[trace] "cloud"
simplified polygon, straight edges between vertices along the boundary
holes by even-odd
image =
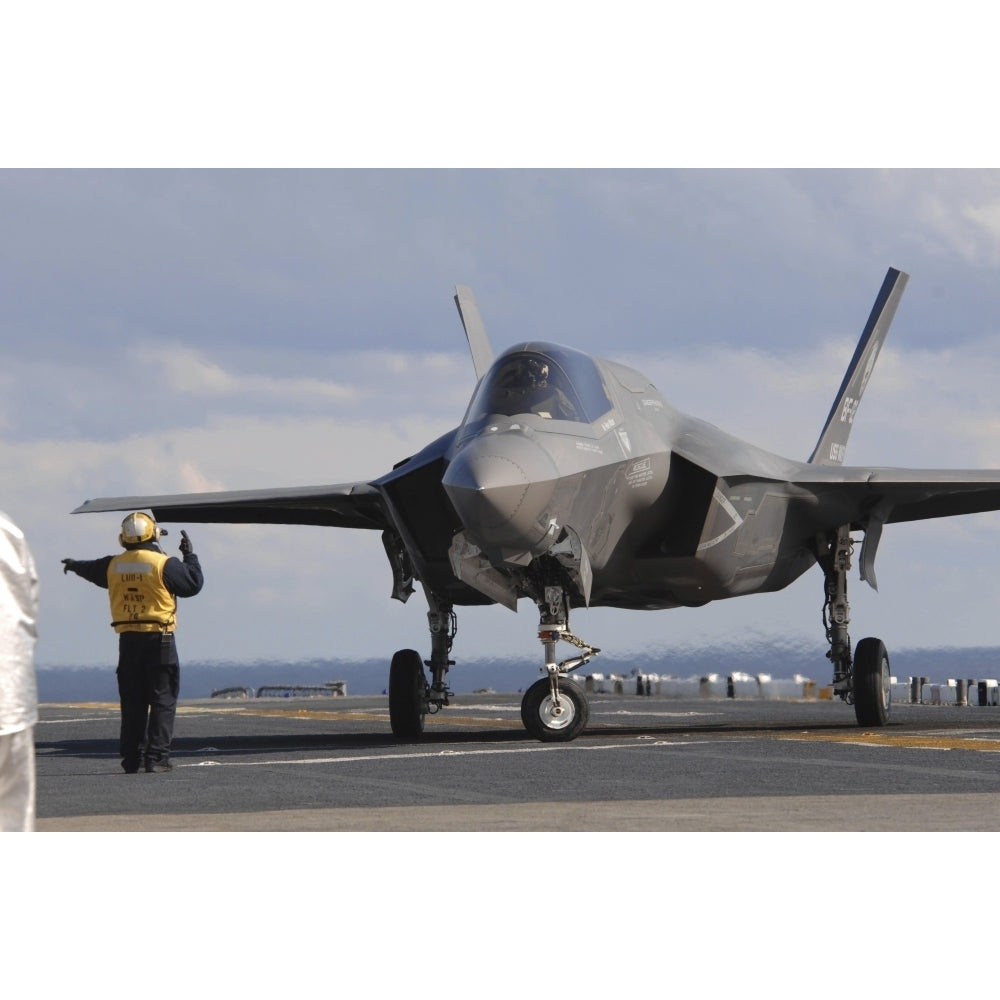
[[[242,399],[264,409],[281,407],[287,412],[321,408],[326,412],[351,415],[363,407],[369,413],[373,407],[389,412],[402,411],[401,403],[420,395],[431,378],[440,387],[433,398],[451,403],[460,415],[475,380],[468,354],[377,349],[362,351],[344,351],[334,348],[319,359],[296,355],[302,370],[312,369],[330,373],[330,377],[304,377],[251,369],[271,366],[271,358],[259,353],[244,357],[231,350],[214,352],[169,342],[157,349],[155,355],[143,346],[131,351],[133,364],[149,370],[136,375],[164,383],[157,391],[213,400],[220,411],[232,401]],[[287,370],[291,360],[285,356],[279,366]],[[457,383],[457,392],[450,387]]]
[[[941,255],[953,253],[970,266],[996,268],[1000,265],[1000,180],[995,171],[976,171],[969,176],[970,182],[957,200],[953,193],[939,185],[932,185],[930,190],[912,191],[916,217],[921,227],[928,234],[923,240],[930,251]]]
[[[173,493],[365,481],[379,476],[460,421],[465,399],[445,418],[435,413],[450,396],[449,380],[462,364],[468,382],[469,360],[398,352],[355,353],[341,365],[355,377],[350,396],[332,393],[330,413],[316,412],[320,402],[308,392],[328,383],[322,379],[282,378],[225,368],[201,352],[185,352],[170,379],[151,380],[149,355],[139,350],[123,359],[123,381],[95,371],[88,387],[94,398],[135,399],[135,390],[150,385],[150,404],[159,393],[169,402],[151,428],[130,419],[128,406],[119,406],[115,420],[93,424],[102,438],[65,425],[63,437],[0,441],[0,465],[4,486],[0,504],[26,532],[41,571],[44,596],[38,656],[42,663],[99,662],[109,655],[107,638],[93,623],[103,615],[102,599],[58,572],[61,557],[92,558],[114,551],[120,515],[112,514],[68,518],[68,511],[93,496]],[[378,534],[273,526],[195,526],[190,532],[204,556],[210,583],[196,608],[184,608],[199,655],[220,658],[236,655],[228,632],[245,614],[253,620],[247,645],[259,655],[302,657],[312,648],[329,652],[328,643],[311,641],[307,625],[349,612],[342,622],[370,617],[372,595],[386,599],[392,581]],[[336,646],[345,655],[363,655],[364,636],[350,632]],[[203,423],[191,424],[190,399],[206,399]],[[216,390],[207,392],[204,381],[183,379],[190,372],[209,373]],[[426,398],[425,409],[407,413],[405,400]],[[444,392],[429,391],[444,381]],[[300,637],[289,643],[289,629]]]
[[[436,389],[448,384],[465,359],[401,351],[356,354],[354,391],[360,400],[379,398],[388,386],[406,397],[406,405],[394,400],[385,414],[361,405],[350,416],[302,410],[297,378],[271,378],[273,413],[226,412],[226,404],[252,393],[257,379],[217,365],[231,391],[212,394],[213,414],[203,426],[165,426],[120,436],[111,440],[66,439],[0,443],[0,465],[6,486],[0,506],[18,520],[36,551],[46,597],[38,656],[48,663],[99,662],[109,655],[108,637],[93,624],[103,613],[102,596],[89,593],[81,582],[57,573],[60,557],[93,557],[113,550],[120,518],[114,514],[67,518],[67,512],[88,497],[334,483],[374,478],[459,422],[460,406],[443,419]],[[270,658],[341,654],[361,658],[376,648],[420,647],[427,636],[420,594],[404,607],[388,600],[390,574],[377,533],[281,526],[188,526],[209,575],[205,594],[183,606],[184,636],[200,658],[231,659],[237,647]],[[852,349],[846,339],[788,355],[753,349],[690,350],[621,359],[648,374],[674,405],[779,454],[803,459],[812,448]],[[877,464],[946,466],[956,459],[996,453],[1000,416],[988,390],[999,374],[995,341],[988,339],[977,349],[902,354],[885,349],[858,415],[848,461],[875,456]],[[821,591],[819,576],[782,594],[660,616],[594,610],[580,613],[577,630],[599,645],[598,636],[620,651],[655,643],[706,641],[749,628],[822,639],[816,624]],[[997,515],[886,531],[878,573],[883,590],[897,587],[903,608],[914,579],[899,567],[948,583],[976,608],[983,598],[977,561],[984,531],[999,531]],[[514,622],[503,609],[461,609],[462,635],[475,637],[461,655],[474,658],[502,651],[536,661],[532,608],[524,607]],[[929,554],[957,568],[949,575],[923,564]],[[934,627],[909,625],[906,634],[911,643],[923,630],[932,636]],[[873,597],[855,587],[859,607]],[[145,366],[141,353],[130,362],[138,372]],[[198,366],[211,356],[207,353],[192,355]],[[970,400],[981,409],[970,415]]]
[[[283,378],[257,373],[240,373],[228,370],[220,363],[210,359],[204,351],[176,343],[158,346],[154,357],[143,348],[133,348],[130,353],[137,364],[154,369],[145,376],[163,380],[163,389],[187,396],[198,396],[216,399],[243,396],[251,398],[264,404],[295,401],[300,405],[348,406],[358,401],[358,388],[334,381],[312,378]]]
[[[913,276],[854,427],[847,461],[876,465],[986,467],[1000,465],[998,260],[999,173],[987,171],[20,171],[0,173],[0,291],[5,303],[0,391],[0,505],[26,528],[44,576],[41,656],[51,662],[104,662],[112,653],[102,593],[60,573],[59,557],[98,555],[115,548],[117,516],[67,517],[87,497],[344,482],[375,477],[459,422],[476,381],[451,295],[454,282],[472,284],[496,349],[531,337],[573,344],[646,371],[673,405],[778,454],[804,459],[815,443],[886,265],[902,266]],[[183,641],[199,656],[368,654],[426,645],[425,605],[419,593],[404,607],[388,600],[389,572],[377,533],[223,525],[194,527],[210,580],[205,593],[184,609]],[[981,643],[992,632],[993,565],[983,536],[997,527],[992,515],[887,529],[879,555],[880,595],[855,587],[856,619],[885,623],[886,638],[954,640],[948,621],[962,619],[962,641]],[[619,650],[761,632],[807,634],[822,648],[819,576],[779,594],[664,614],[582,611],[574,630],[606,648]],[[502,609],[462,609],[456,656],[523,655],[530,676],[540,661],[531,607],[513,619]],[[914,616],[913,606],[933,590],[941,613]]]
[[[952,347],[908,351],[885,345],[861,404],[848,447],[847,463],[881,466],[1000,468],[1000,437],[994,432],[1000,419],[1000,400],[995,391],[1000,382],[1000,336],[990,335]],[[675,407],[785,457],[805,461],[815,444],[855,347],[853,339],[822,340],[810,349],[777,353],[758,348],[689,348],[651,356],[628,354],[621,360],[647,374]]]

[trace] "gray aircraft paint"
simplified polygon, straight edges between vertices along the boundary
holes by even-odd
[[[440,608],[498,603],[513,609],[523,597],[544,608],[546,587],[555,584],[564,590],[567,608],[589,605],[651,610],[685,606],[784,588],[833,551],[834,538],[847,545],[846,531],[864,532],[859,573],[873,587],[876,547],[886,524],[1000,509],[1000,470],[905,469],[843,466],[847,442],[861,400],[908,277],[890,268],[813,453],[807,462],[782,458],[673,408],[647,378],[633,369],[556,344],[533,342],[516,345],[495,357],[471,290],[458,285],[455,298],[480,381],[462,424],[375,480],[326,486],[93,499],[72,513],[150,509],[158,521],[303,524],[380,530],[393,575],[392,597],[406,601],[419,581],[434,615]]]

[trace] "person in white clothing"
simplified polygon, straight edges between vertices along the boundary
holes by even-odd
[[[0,832],[32,832],[35,826],[36,783],[35,770],[34,729],[38,719],[34,650],[37,636],[38,580],[34,563],[23,532],[0,510]]]

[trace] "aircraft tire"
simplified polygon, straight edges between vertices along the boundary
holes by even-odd
[[[576,738],[584,729],[589,719],[589,704],[584,694],[573,681],[564,680],[559,687],[561,711],[557,713],[553,707],[549,678],[543,678],[535,683],[525,692],[521,706],[521,716],[526,729],[531,736],[543,742],[567,742]]]
[[[855,651],[853,667],[855,713],[858,723],[863,726],[883,726],[887,724],[891,707],[891,685],[889,661],[884,643],[876,638],[864,638],[858,644]]]
[[[426,707],[426,681],[422,660],[418,652],[408,649],[395,652],[390,665],[389,682],[389,709],[391,729],[395,737],[414,738],[421,736],[424,730]]]

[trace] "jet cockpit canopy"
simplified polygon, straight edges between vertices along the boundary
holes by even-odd
[[[592,358],[581,352],[554,344],[542,343],[526,343],[510,348],[499,356],[483,378],[472,399],[464,421],[466,426],[496,415],[511,417],[527,414],[533,414],[544,419],[592,423],[608,412],[612,406],[597,367]]]

